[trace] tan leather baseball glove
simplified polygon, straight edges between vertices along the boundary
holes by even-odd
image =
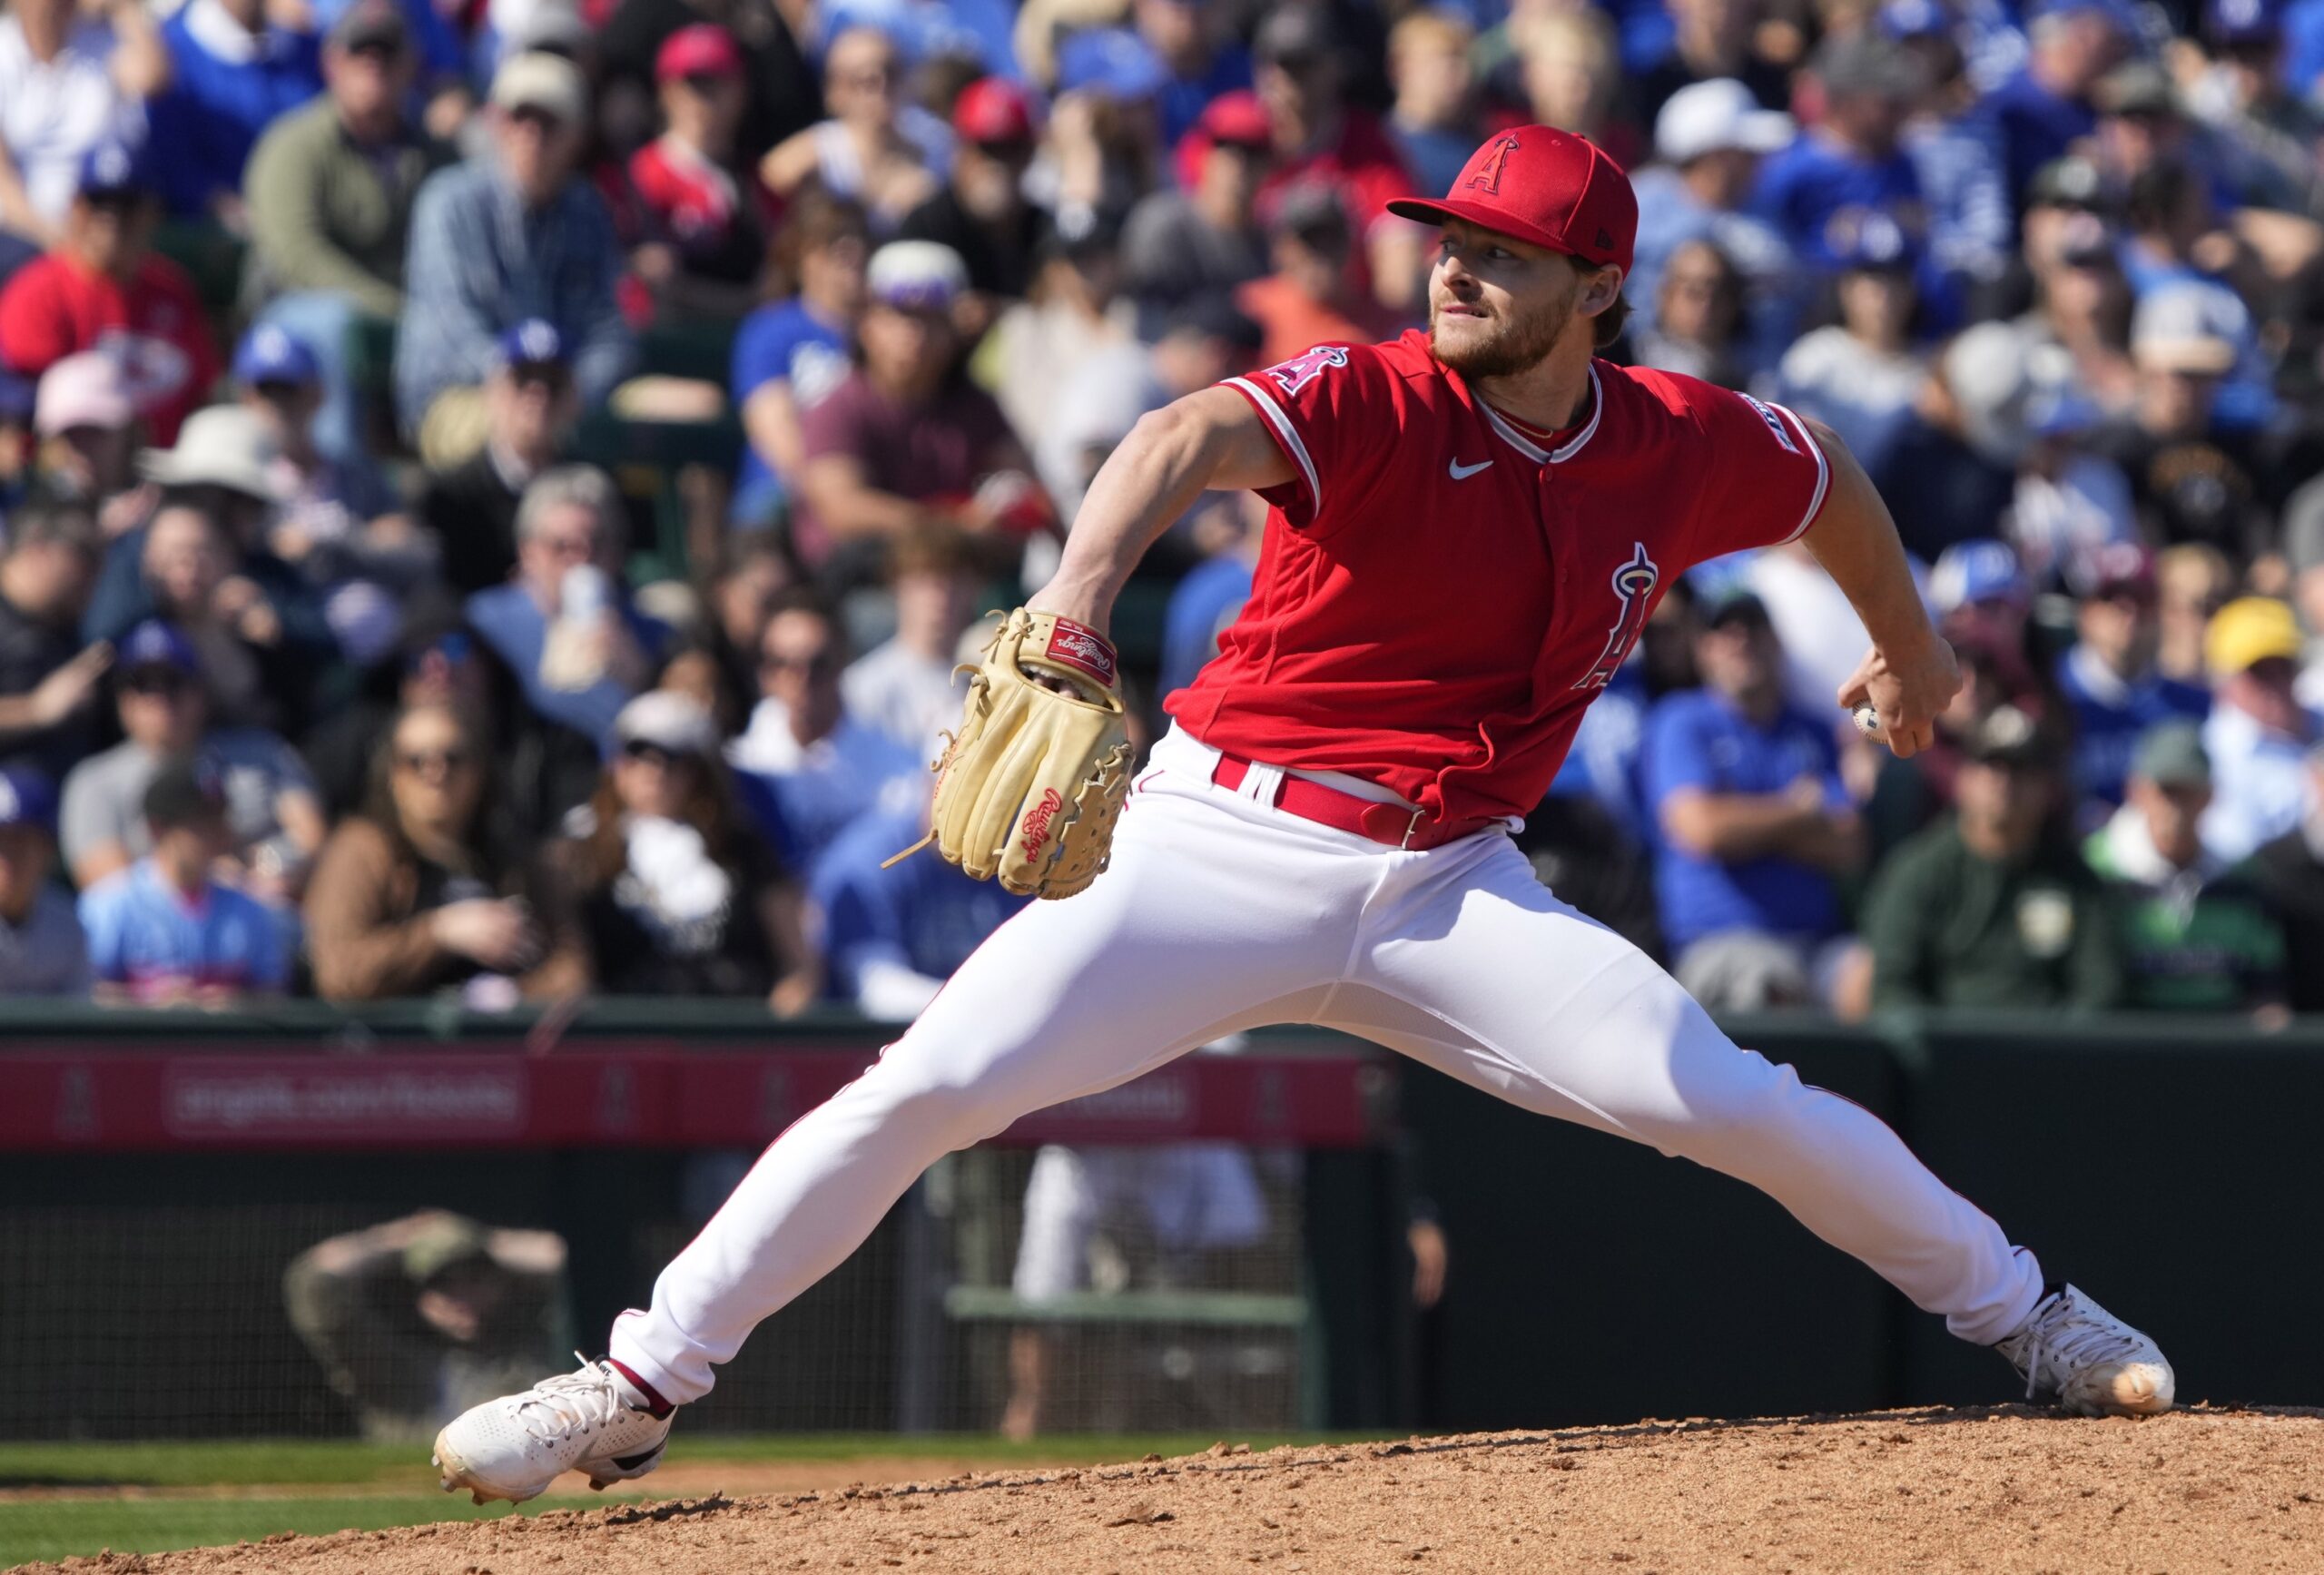
[[[931,834],[942,856],[979,880],[997,878],[1007,891],[1047,898],[1068,897],[1085,889],[1108,864],[1111,836],[1129,788],[1130,752],[1114,647],[1092,629],[1050,614],[1019,607],[1001,623],[971,673],[961,725],[938,761]],[[1048,687],[1040,676],[1061,682],[1070,694]]]

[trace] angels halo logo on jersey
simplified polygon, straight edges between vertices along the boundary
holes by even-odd
[[[1348,362],[1348,349],[1344,346],[1328,345],[1315,347],[1296,357],[1266,369],[1265,375],[1273,379],[1286,393],[1294,395],[1329,368],[1344,368]]]
[[[1642,629],[1651,604],[1652,594],[1659,580],[1659,571],[1642,542],[1635,542],[1632,556],[1615,569],[1610,582],[1620,605],[1601,654],[1590,670],[1571,686],[1577,690],[1603,689],[1616,673]]]

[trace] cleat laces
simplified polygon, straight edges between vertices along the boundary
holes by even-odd
[[[586,1436],[596,1428],[612,1424],[628,1409],[621,1401],[610,1378],[576,1352],[576,1356],[585,1363],[579,1372],[546,1378],[527,1393],[511,1401],[516,1420],[529,1436],[543,1442],[556,1443],[576,1435]]]
[[[2049,1308],[2037,1314],[2026,1334],[2027,1400],[2035,1399],[2045,1360],[2061,1364],[2066,1373],[2108,1360],[2144,1360],[2141,1341],[2112,1322],[2082,1317],[2070,1293],[2052,1297]]]

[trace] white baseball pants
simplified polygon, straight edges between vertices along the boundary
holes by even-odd
[[[2043,1294],[2042,1271],[1989,1217],[1942,1184],[1880,1119],[1727,1039],[1699,1006],[1644,953],[1552,896],[1507,836],[1492,830],[1426,851],[1398,851],[1267,806],[1278,773],[1261,766],[1233,792],[1209,782],[1214,752],[1175,729],[1159,743],[1118,825],[1110,870],[1074,899],[1035,903],[998,930],[872,1068],[783,1133],[655,1285],[651,1307],[616,1320],[610,1354],[675,1403],[701,1397],[756,1324],[844,1260],[933,1159],[996,1135],[1026,1112],[1116,1086],[1220,1036],[1269,1023],[1314,1023],[1374,1040],[1523,1107],[1652,1145],[1758,1186],[1823,1239],[1857,1257],[1965,1340],[1987,1344],[2014,1331]]]

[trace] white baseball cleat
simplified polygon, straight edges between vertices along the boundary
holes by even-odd
[[[2027,1379],[2027,1399],[2046,1396],[2066,1410],[2087,1416],[2154,1414],[2171,1410],[2176,1391],[2173,1371],[2152,1339],[2111,1314],[2078,1288],[2067,1284],[2049,1292],[2017,1329],[1994,1346]]]
[[[537,1496],[566,1471],[582,1471],[595,1488],[645,1475],[660,1463],[673,1422],[669,1412],[655,1416],[648,1401],[607,1361],[584,1360],[579,1372],[547,1378],[528,1391],[473,1407],[438,1432],[430,1462],[439,1469],[444,1491],[468,1487],[478,1505],[497,1498],[518,1503]]]

